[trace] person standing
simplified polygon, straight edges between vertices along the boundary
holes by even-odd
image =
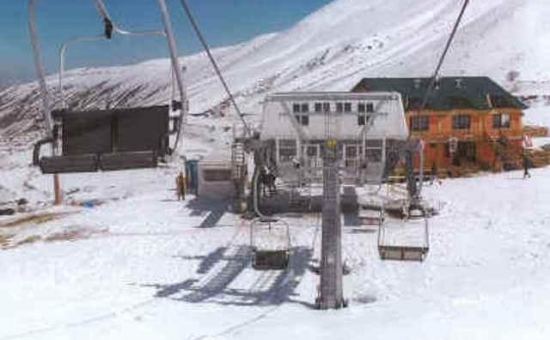
[[[176,178],[176,185],[177,199],[180,200],[185,200],[185,178],[183,174],[184,173],[180,171],[180,172]]]
[[[522,158],[524,171],[524,175],[523,178],[531,178],[531,176],[529,172],[530,162],[530,161],[526,153],[523,153]]]
[[[436,182],[439,184],[441,184],[442,183],[438,176],[438,168],[436,163],[435,160],[432,164],[430,176],[430,185],[433,185],[434,182]]]

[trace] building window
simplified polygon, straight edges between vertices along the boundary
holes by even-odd
[[[203,177],[205,181],[212,182],[221,182],[230,181],[231,179],[231,170],[227,169],[204,169],[203,172]]]
[[[337,102],[336,105],[336,112],[343,112],[343,107],[344,107],[343,103],[339,102]]]
[[[297,145],[296,140],[279,140],[279,160],[282,162],[287,162],[292,161],[292,160],[297,154]]]
[[[299,124],[306,126],[309,125],[309,118],[308,114],[309,110],[309,106],[308,103],[294,103],[293,106],[293,112],[295,115],[295,117]]]
[[[309,107],[308,103],[304,103],[300,104],[299,103],[295,103],[294,105],[293,103],[293,113],[300,113],[300,112],[304,113],[309,112]]]
[[[314,104],[314,108],[315,112],[322,112],[322,103],[318,102]]]
[[[510,128],[510,115],[508,114],[496,114],[492,116],[493,125],[492,123],[493,130],[494,129]]]
[[[309,117],[307,113],[303,114],[296,114],[295,117],[299,124],[304,126],[308,126],[309,124]]]
[[[366,123],[366,117],[365,113],[359,113],[358,116],[358,125],[360,126],[364,126]]]
[[[410,130],[413,131],[428,131],[429,129],[429,117],[427,116],[411,116],[410,119]]]
[[[324,102],[323,105],[323,111],[326,112],[330,112],[330,103],[328,102]]]
[[[470,125],[471,119],[470,115],[464,114],[453,115],[453,124],[452,122],[453,129],[470,129]]]
[[[352,107],[351,103],[347,102],[345,103],[344,104],[344,112],[350,112],[353,110],[351,109]]]
[[[366,111],[369,112],[374,112],[374,104],[372,103],[367,103],[366,106]]]
[[[363,103],[359,103],[357,107],[357,111],[360,113],[362,113],[366,112],[366,105]]]

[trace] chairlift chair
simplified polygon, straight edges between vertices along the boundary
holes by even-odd
[[[252,267],[256,270],[284,270],[288,268],[290,255],[290,229],[288,223],[282,220],[271,218],[265,218],[264,217],[253,220],[250,226],[250,241],[252,249]],[[258,233],[267,231],[267,236],[271,241],[275,239],[277,235],[273,235],[278,232],[283,232],[282,239],[279,248],[272,243],[267,246],[265,245],[259,246]]]
[[[59,56],[59,91],[62,109],[50,110],[47,89],[41,64],[34,12],[37,0],[30,0],[30,17],[31,37],[43,98],[43,112],[51,130],[49,136],[35,143],[33,155],[33,164],[39,166],[42,172],[46,174],[87,172],[150,168],[157,167],[159,159],[171,154],[177,146],[180,135],[180,128],[185,109],[185,96],[175,44],[164,0],[158,0],[164,24],[164,30],[131,32],[122,29],[112,21],[102,0],[93,0],[105,24],[103,35],[82,37],[74,37],[62,45]],[[174,97],[175,79],[181,97],[179,102],[172,98],[169,105],[128,108],[111,108],[86,111],[68,109],[63,92],[63,78],[65,55],[69,43],[80,41],[92,41],[110,39],[115,32],[122,35],[145,36],[150,35],[166,37],[171,55],[172,95]],[[41,147],[46,144],[52,144],[52,156],[41,156]],[[177,134],[174,145],[169,147],[170,134]],[[170,112],[180,110],[179,117],[171,117]]]
[[[423,261],[427,255],[429,248],[429,241],[428,218],[430,217],[426,210],[420,206],[411,204],[407,209],[407,213],[405,217],[401,219],[394,219],[394,225],[390,226],[390,221],[388,220],[381,224],[378,233],[377,243],[379,255],[382,260],[419,261]],[[418,240],[418,229],[421,230],[421,238]],[[414,240],[410,240],[411,236],[413,236]],[[417,235],[410,235],[414,232]]]
[[[359,200],[359,211],[358,216],[360,221],[362,225],[367,226],[378,226],[378,227],[382,225],[385,219],[385,212],[383,203],[373,202],[362,202],[362,200]]]

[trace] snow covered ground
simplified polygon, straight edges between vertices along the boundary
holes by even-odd
[[[344,258],[353,270],[345,278],[346,297],[350,300],[349,308],[338,311],[317,311],[312,309],[319,277],[309,269],[319,257],[320,217],[315,214],[285,217],[291,226],[292,252],[290,270],[283,272],[255,272],[250,266],[248,222],[226,211],[224,204],[193,200],[177,203],[173,190],[177,165],[151,170],[61,176],[67,200],[77,205],[51,206],[52,179],[29,166],[31,141],[36,138],[38,98],[32,83],[0,91],[0,202],[27,198],[30,212],[0,219],[0,340],[8,339],[367,339],[548,339],[550,335],[550,208],[550,168],[532,170],[533,178],[523,181],[520,171],[449,180],[425,189],[425,196],[442,208],[440,215],[431,218],[431,250],[425,263],[381,262],[376,251],[376,230],[353,225],[353,218],[344,218]],[[337,0],[286,31],[259,37],[249,42],[214,51],[244,111],[255,113],[266,93],[290,90],[346,90],[364,76],[425,76],[430,73],[460,4],[455,1],[385,1]],[[495,0],[472,2],[443,70],[443,75],[489,75],[511,90],[518,84],[505,83],[508,71],[519,71],[519,95],[547,95],[548,71],[544,66],[548,53],[548,7],[545,0]],[[96,95],[104,90],[122,106],[158,104],[169,99],[168,60],[155,60],[131,66],[67,71],[67,95],[99,107],[105,102]],[[190,117],[181,154],[202,155],[227,144],[233,117]],[[225,97],[203,54],[181,58],[189,71],[187,75],[192,112],[201,112],[219,104]],[[525,112],[525,123],[550,126],[548,107],[540,103]]]
[[[443,207],[440,215],[431,219],[431,250],[425,263],[381,262],[376,254],[376,231],[344,222],[344,258],[353,270],[345,279],[346,296],[351,300],[349,308],[338,311],[319,311],[312,309],[319,277],[308,268],[319,257],[319,215],[289,216],[293,248],[290,270],[283,272],[256,272],[250,266],[248,222],[226,211],[224,205],[197,201],[190,197],[184,202],[175,201],[172,186],[174,171],[169,168],[119,173],[63,176],[65,187],[86,182],[85,190],[72,194],[75,200],[104,199],[107,203],[93,207],[44,207],[39,211],[57,214],[53,220],[4,227],[16,217],[0,218],[0,234],[14,234],[12,244],[34,235],[42,239],[0,252],[0,339],[259,339],[332,339],[336,338],[361,339],[367,336],[379,339],[411,338],[416,339],[547,339],[550,335],[549,315],[550,305],[550,213],[547,194],[550,189],[550,169],[533,169],[533,178],[524,181],[520,172],[448,180],[425,189],[426,197]],[[31,182],[40,190],[49,191],[49,181],[36,176]]]

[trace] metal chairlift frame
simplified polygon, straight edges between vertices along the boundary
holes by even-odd
[[[279,219],[264,217],[260,217],[253,220],[250,225],[250,243],[252,250],[252,267],[257,270],[284,270],[288,268],[289,263],[291,246],[290,231],[290,226],[286,221]],[[255,242],[255,229],[259,227],[259,225],[267,225],[271,233],[271,228],[279,228],[284,227],[287,245],[284,249],[259,249]]]
[[[377,244],[379,255],[382,260],[418,261],[423,262],[429,251],[429,232],[428,227],[429,223],[428,220],[429,216],[424,212],[423,216],[413,217],[414,219],[421,218],[424,223],[424,236],[423,245],[418,246],[400,245],[390,245],[385,242],[387,227],[387,222],[383,222],[380,226],[377,239]],[[407,223],[408,218],[405,218],[402,223]]]
[[[404,216],[402,220],[404,224],[413,219],[422,219],[424,223],[424,231],[423,244],[420,246],[398,245],[390,245],[385,242],[387,224],[387,220],[382,222],[379,228],[377,239],[377,244],[379,255],[382,260],[423,261],[429,252],[429,220],[430,215],[421,204],[421,194],[423,178],[423,152],[422,143],[417,143],[419,144],[406,146],[405,152],[411,152],[411,154],[404,156],[410,158],[406,160],[407,182],[407,188],[409,193],[409,197],[406,201],[406,205],[404,208]],[[414,174],[414,169],[412,166],[412,158],[415,152],[419,155],[420,163],[420,173],[418,179]],[[422,213],[418,215],[412,214],[413,211],[419,211]],[[417,178],[419,184],[416,188]],[[414,185],[414,191],[410,188]]]
[[[62,44],[59,53],[59,91],[63,110],[55,112],[51,110],[50,95],[47,88],[39,43],[35,17],[36,7],[39,0],[29,0],[29,27],[35,62],[42,98],[42,113],[49,128],[47,137],[39,141],[35,145],[33,156],[33,164],[39,165],[44,173],[96,171],[100,168],[105,171],[135,168],[153,167],[157,165],[157,152],[137,150],[130,152],[115,153],[100,155],[95,154],[71,155],[55,156],[58,148],[59,128],[54,116],[62,116],[66,114],[66,103],[63,91],[63,77],[66,51],[70,43],[81,41],[91,41],[107,39],[111,39],[112,33],[130,36],[148,36],[153,35],[166,37],[169,49],[171,61],[172,86],[174,86],[174,77],[180,94],[180,104],[173,100],[169,106],[161,107],[138,108],[135,110],[142,110],[141,114],[156,114],[166,110],[168,119],[173,119],[173,130],[169,130],[169,121],[166,121],[166,135],[161,136],[160,147],[160,152],[169,154],[178,147],[187,106],[185,89],[183,85],[183,78],[177,54],[177,49],[165,0],[157,0],[165,30],[129,31],[125,30],[113,22],[102,0],[92,0],[105,24],[105,31],[103,35],[74,37]],[[40,149],[45,144],[52,144],[52,157],[45,157],[40,160]],[[120,115],[126,115],[130,109],[124,110],[108,110],[116,119]],[[171,149],[167,144],[168,134],[176,133],[174,145]],[[169,118],[170,107],[173,110],[180,108],[180,113],[178,119]],[[144,108],[150,112],[143,112]]]

